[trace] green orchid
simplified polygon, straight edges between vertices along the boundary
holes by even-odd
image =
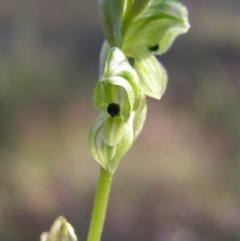
[[[93,157],[101,166],[100,173],[88,235],[87,241],[100,241],[105,219],[112,179],[114,173],[121,159],[131,147],[141,131],[146,118],[147,110],[146,95],[159,100],[166,90],[167,80],[167,74],[165,69],[155,56],[163,54],[170,48],[177,36],[187,32],[190,27],[187,10],[178,0],[98,0],[99,5],[101,22],[106,40],[103,43],[100,54],[99,79],[95,87],[93,94],[93,101],[95,108],[102,111],[91,127],[89,135],[89,146]],[[74,230],[64,217],[59,217],[54,223],[49,231],[42,234],[41,241],[78,241]],[[129,63],[133,60],[133,66]]]
[[[140,132],[146,116],[146,95],[159,100],[164,93],[167,85],[167,74],[165,69],[154,55],[162,54],[168,50],[177,36],[188,31],[189,27],[187,10],[182,4],[175,0],[99,0],[100,12],[101,20],[105,35],[106,40],[103,44],[100,56],[100,78],[95,88],[93,96],[94,107],[103,111],[99,118],[95,121],[90,133],[89,143],[94,157],[106,170],[114,171],[120,159],[128,150]],[[128,63],[127,56],[134,59],[134,68]],[[121,148],[121,152],[116,151]]]
[[[103,47],[110,46],[121,46],[122,49],[126,56],[134,58],[134,67],[139,76],[141,88],[145,94],[153,98],[160,99],[165,91],[167,83],[167,74],[164,68],[154,56],[156,55],[165,53],[171,46],[177,36],[187,32],[190,27],[188,20],[188,13],[186,8],[179,2],[175,0],[140,0],[120,1],[102,0],[100,3],[101,10],[105,11],[104,18],[101,18],[106,38],[108,43],[104,43]],[[114,8],[114,6],[121,3],[121,7]]]
[[[129,149],[139,133],[145,119],[146,113],[146,106],[145,97],[141,92],[138,76],[123,53],[119,48],[114,47],[109,51],[103,73],[96,85],[93,95],[93,101],[95,108],[103,111],[94,123],[90,131],[89,140],[89,145],[95,160],[103,166],[105,170],[108,170],[113,173],[119,161]]]
[[[103,43],[100,54],[99,80],[96,85],[93,95],[93,100],[94,106],[102,112],[93,124],[89,136],[89,143],[90,149],[94,158],[101,166],[100,176],[94,205],[93,214],[88,237],[88,241],[100,241],[103,226],[112,177],[121,159],[130,148],[142,129],[146,116],[147,111],[146,96],[149,96],[153,98],[160,99],[166,90],[167,82],[167,73],[165,69],[155,56],[163,54],[170,48],[176,37],[188,31],[189,27],[187,10],[181,3],[176,0],[99,0],[99,5],[101,22],[106,40]],[[133,67],[132,67],[127,58],[133,59]]]

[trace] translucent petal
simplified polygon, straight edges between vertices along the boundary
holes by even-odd
[[[153,53],[156,54],[162,54],[168,51],[168,50],[171,46],[177,37],[178,36],[185,33],[189,31],[190,25],[188,19],[188,12],[186,7],[185,7],[180,3],[173,1],[169,1],[168,4],[169,8],[173,10],[172,14],[174,14],[180,19],[182,19],[182,22],[178,22],[180,23],[174,25],[170,28],[168,28],[168,29],[163,37],[158,43],[159,48],[157,48],[159,49]]]
[[[134,17],[138,15],[144,11],[154,0],[135,0],[132,8],[132,13],[131,13]]]
[[[124,135],[124,121],[122,117],[115,117],[113,118],[109,116],[109,117],[106,121],[103,131],[103,138],[104,142],[110,146],[114,146],[120,142],[123,139]]]
[[[133,68],[128,61],[128,60],[121,50],[117,48],[112,48],[109,53],[105,67],[104,74],[104,76],[110,83],[121,86],[127,91],[131,109],[134,104],[138,105],[137,101],[139,100],[140,96],[140,92],[139,79],[137,74]]]
[[[108,118],[108,116],[106,113],[102,113],[95,121],[92,126],[90,130],[89,137],[89,146],[94,159],[105,169],[107,170],[109,163],[112,159],[114,155],[115,151],[115,146],[113,147],[110,146],[105,143],[103,139],[103,131],[105,123],[105,122]]]
[[[120,104],[122,108],[122,110],[126,110],[130,111],[132,110],[135,102],[135,97],[134,92],[131,85],[130,84],[127,80],[121,77],[115,76],[117,77],[112,77],[107,80],[113,85],[117,86],[118,87],[112,88],[112,97],[114,101],[115,102]],[[123,87],[125,90],[126,91],[122,91]],[[130,106],[130,110],[129,109]]]
[[[134,135],[134,141],[137,138],[142,129],[146,118],[147,110],[146,98],[145,94],[142,94],[140,103],[138,107],[135,111],[135,115],[133,123]]]
[[[127,10],[126,10],[124,18],[122,20],[123,24],[122,29],[122,34],[124,37],[126,33],[133,20],[140,14],[150,5],[153,0],[129,0],[127,1],[128,5]]]
[[[106,111],[108,105],[113,102],[111,91],[112,85],[105,79],[100,79],[100,81],[98,81],[94,89],[93,96],[93,103],[95,107],[95,108],[100,109],[104,111]]]
[[[114,172],[119,162],[126,153],[130,148],[133,142],[133,121],[134,113],[133,111],[128,121],[124,125],[124,135],[120,142],[119,142],[114,146],[110,146],[104,141],[103,132],[104,127],[107,119],[109,118],[107,114],[103,113],[100,115],[94,123],[90,131],[89,138],[89,143],[90,149],[94,158],[104,169],[109,171],[112,173]]]
[[[109,164],[108,169],[113,174],[116,169],[118,164],[124,155],[125,155],[132,145],[134,140],[133,131],[133,126],[134,112],[132,112],[130,118],[129,117],[127,124],[126,122],[124,126],[125,132],[124,138],[115,146],[116,148],[115,152],[114,157]]]
[[[135,54],[135,58],[134,67],[139,76],[140,82],[141,87],[144,93],[149,96],[158,99],[160,99],[164,92],[166,88],[167,82],[167,76],[166,72],[164,68],[153,55],[146,50],[138,50]]]

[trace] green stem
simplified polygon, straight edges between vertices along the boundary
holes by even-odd
[[[101,167],[100,175],[97,189],[95,199],[92,215],[87,241],[100,241],[101,239],[102,232],[105,218],[106,211],[109,197],[110,190],[112,178],[112,174]]]

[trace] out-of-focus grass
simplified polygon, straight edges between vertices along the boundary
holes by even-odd
[[[116,241],[132,240],[145,241],[235,241],[239,240],[240,211],[239,198],[240,192],[239,111],[239,88],[240,64],[238,20],[240,4],[236,1],[191,1],[184,1],[189,8],[190,20],[192,27],[188,35],[180,37],[169,52],[160,58],[169,73],[169,85],[166,93],[161,101],[149,100],[148,117],[142,133],[130,151],[122,161],[115,175],[103,240]],[[87,232],[98,174],[98,165],[93,161],[88,148],[88,131],[91,124],[98,114],[92,106],[92,91],[98,76],[98,56],[103,36],[100,29],[97,10],[97,3],[56,1],[23,1],[20,6],[16,1],[1,1],[0,6],[0,177],[0,241],[17,240],[23,241],[38,240],[41,232],[48,229],[56,216],[65,215],[76,229],[80,240],[84,240]]]

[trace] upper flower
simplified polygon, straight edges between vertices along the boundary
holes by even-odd
[[[188,13],[186,7],[176,0],[156,0],[150,1],[144,0],[150,3],[149,4],[148,7],[133,19],[126,32],[124,36],[123,49],[130,54],[133,52],[136,47],[139,48],[146,49],[155,54],[161,54],[166,52],[171,46],[173,42],[176,38],[179,35],[187,32],[190,26],[188,20]]]
[[[187,32],[190,26],[188,20],[188,15],[187,10],[181,3],[176,0],[123,0],[119,1],[105,0],[99,0],[101,19],[106,39],[110,47],[118,46],[122,49],[126,56],[134,58],[134,67],[139,77],[141,87],[146,95],[158,99],[160,99],[166,89],[167,81],[167,74],[164,68],[153,55],[162,54],[169,49],[176,38],[179,35]],[[103,46],[107,46],[106,42]]]
[[[99,0],[100,14],[102,24],[105,36],[110,46],[112,47],[116,46],[124,50],[124,54],[128,51],[132,52],[132,48],[138,47],[152,50],[156,53],[161,54],[167,51],[177,36],[187,32],[190,26],[188,20],[188,15],[186,7],[176,0],[115,0],[117,1],[109,0]]]

